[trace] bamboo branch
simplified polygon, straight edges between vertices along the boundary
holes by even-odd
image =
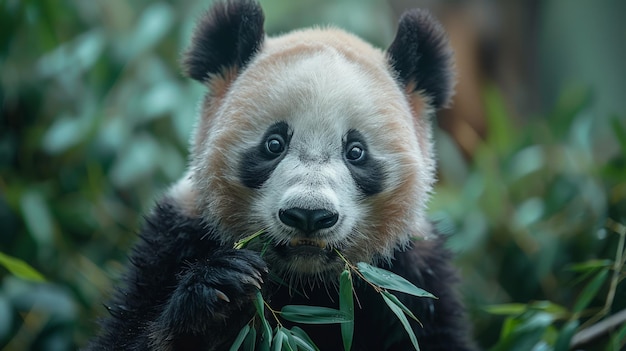
[[[576,333],[573,337],[570,343],[570,349],[575,349],[589,343],[594,340],[599,338],[618,327],[622,324],[626,322],[626,309],[625,309],[595,324]]]

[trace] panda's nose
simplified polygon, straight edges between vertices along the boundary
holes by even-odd
[[[324,209],[314,209],[314,210],[299,208],[290,208],[290,209],[279,210],[279,219],[286,225],[298,229],[306,233],[310,233],[322,229],[329,228],[336,224],[338,220],[338,214]]]

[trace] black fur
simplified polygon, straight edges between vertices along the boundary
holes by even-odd
[[[453,269],[449,264],[450,254],[443,246],[443,240],[415,242],[408,250],[395,252],[394,259],[391,266],[381,266],[406,278],[416,285],[436,295],[439,299],[419,298],[400,293],[394,293],[423,323],[423,327],[413,320],[409,319],[422,351],[452,351],[475,350],[467,335],[467,327],[462,306],[453,290],[457,279]],[[414,349],[406,332],[395,315],[390,310],[379,295],[367,284],[361,281],[355,281],[355,294],[358,299],[358,305],[355,298],[355,324],[352,351],[384,350],[410,351]],[[286,287],[279,287],[277,292],[272,295],[270,305],[281,306],[287,304],[322,306],[339,309],[336,290],[330,293],[324,287],[317,287],[305,292],[306,296],[290,293]],[[336,325],[300,325],[307,333],[321,350],[340,350],[342,343],[340,327]],[[287,327],[293,325],[286,322]]]
[[[364,153],[363,158],[357,161],[351,161],[344,157],[344,160],[353,178],[358,186],[365,195],[373,195],[382,191],[383,183],[385,176],[382,165],[381,163],[370,155],[364,138],[361,133],[356,130],[350,130],[347,134],[344,143],[344,148],[346,153],[348,152],[347,148],[354,143],[358,143],[363,149]]]
[[[265,36],[263,27],[264,21],[264,15],[260,6],[256,1],[248,0],[221,2],[214,5],[199,21],[194,32],[191,46],[184,56],[183,61],[183,67],[185,72],[189,77],[202,82],[206,80],[212,75],[221,73],[226,68],[235,67],[239,68],[244,67],[262,45]]]
[[[103,333],[88,346],[86,350],[200,350],[227,349],[232,339],[253,313],[253,307],[250,303],[256,292],[256,286],[265,276],[268,268],[258,254],[247,250],[236,250],[223,247],[213,238],[214,232],[200,221],[181,216],[169,203],[169,199],[164,199],[147,219],[141,234],[141,240],[134,249],[130,258],[131,264],[124,278],[125,284],[115,295],[107,307],[112,316],[103,320],[101,325]],[[226,302],[220,297],[224,293],[231,302]]]
[[[125,286],[116,293],[109,307],[111,316],[102,322],[103,333],[88,346],[87,350],[227,350],[241,328],[255,313],[252,301],[257,285],[263,281],[264,296],[273,308],[278,310],[286,304],[302,304],[338,308],[337,291],[320,286],[304,288],[303,295],[295,294],[286,287],[274,283],[267,277],[265,264],[257,253],[246,250],[234,250],[220,246],[213,238],[214,231],[198,220],[184,217],[164,198],[149,218],[141,233],[141,240],[130,257],[131,265],[125,277]],[[473,350],[467,340],[463,309],[453,291],[456,278],[449,264],[449,255],[440,241],[417,241],[407,251],[397,251],[389,269],[436,295],[439,299],[418,298],[398,293],[399,298],[424,324],[423,328],[415,322],[410,322],[423,351]],[[409,338],[397,319],[369,285],[357,282],[355,290],[359,305],[355,305],[355,326],[353,350],[408,350],[412,348]],[[338,350],[342,344],[338,325],[300,325],[312,338],[321,350]],[[225,302],[218,291],[226,295],[231,302]]]
[[[452,95],[454,82],[453,69],[453,54],[442,26],[427,11],[416,9],[405,11],[401,17],[395,39],[387,50],[388,59],[391,65],[397,72],[400,83],[405,86],[410,83],[415,83],[415,91],[421,92],[431,99],[432,106],[438,109],[448,104]]]
[[[290,139],[289,130],[289,126],[284,122],[280,122],[271,126],[266,132],[258,145],[245,152],[239,164],[239,176],[243,184],[251,188],[260,188],[269,178],[273,171],[286,154]],[[275,135],[279,137],[284,141],[284,151],[279,154],[272,154],[267,148],[266,144],[269,138]]]
[[[87,350],[173,351],[178,350],[227,350],[243,325],[249,322],[255,312],[252,301],[258,285],[262,285],[265,298],[276,311],[286,304],[300,304],[337,307],[337,291],[321,282],[319,286],[305,287],[302,296],[268,279],[266,264],[258,253],[246,250],[235,250],[221,244],[217,230],[200,219],[185,217],[167,197],[160,201],[142,229],[140,241],[133,250],[123,286],[116,292],[108,306],[111,316],[102,321],[102,333],[88,345]],[[436,295],[438,299],[434,300],[399,294],[399,298],[425,323],[423,328],[415,322],[411,324],[424,351],[471,350],[471,344],[466,341],[467,328],[463,318],[463,309],[454,293],[455,276],[449,264],[449,255],[439,241],[418,241],[405,251],[397,251],[389,269]],[[242,69],[263,44],[263,14],[258,4],[248,0],[240,0],[216,4],[201,20],[195,32],[191,49],[184,55],[185,72],[194,79],[203,81],[230,68]],[[423,12],[415,11],[403,16],[397,36],[388,51],[390,62],[402,84],[416,83],[416,89],[431,97],[435,108],[445,104],[450,97],[452,81],[450,70],[451,58],[439,25]],[[412,346],[406,333],[395,316],[367,284],[356,283],[355,290],[360,306],[355,312],[354,350],[410,350]],[[259,144],[248,152],[239,166],[239,176],[247,187],[258,188],[266,181],[289,146],[288,125],[279,123],[270,128]],[[357,131],[351,131],[346,137],[344,149],[353,142],[362,144],[366,157],[358,161],[345,159],[350,171],[364,194],[375,194],[383,189],[384,174],[382,166],[368,152],[366,143]],[[338,350],[342,345],[339,325],[302,326],[322,350]],[[279,155],[267,153],[266,140],[270,135],[280,135],[285,141],[285,151]]]

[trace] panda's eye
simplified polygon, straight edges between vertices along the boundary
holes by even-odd
[[[349,144],[346,151],[346,159],[350,160],[351,161],[359,161],[363,159],[365,155],[365,152],[363,147],[360,143],[356,142],[352,142],[354,143]]]
[[[265,147],[268,152],[272,154],[277,155],[281,154],[284,150],[285,146],[285,142],[281,135],[272,135],[267,139]]]

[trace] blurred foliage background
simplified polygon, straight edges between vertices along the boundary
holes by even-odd
[[[441,178],[430,213],[442,232],[447,233],[463,277],[461,291],[467,302],[478,343],[485,349],[502,350],[621,350],[626,343],[626,278],[624,243],[626,228],[626,30],[623,20],[626,1],[446,1],[304,0],[300,1],[260,0],[266,12],[266,31],[271,34],[313,24],[333,24],[354,32],[384,49],[394,37],[396,19],[405,7],[428,7],[444,22],[456,51],[459,80],[455,107],[441,113],[436,134]],[[188,43],[195,17],[209,5],[209,1],[81,0],[0,0],[0,347],[4,350],[72,350],[83,346],[96,329],[95,318],[106,313],[103,304],[121,272],[143,216],[158,195],[185,170],[188,141],[203,88],[180,75],[178,55]]]

